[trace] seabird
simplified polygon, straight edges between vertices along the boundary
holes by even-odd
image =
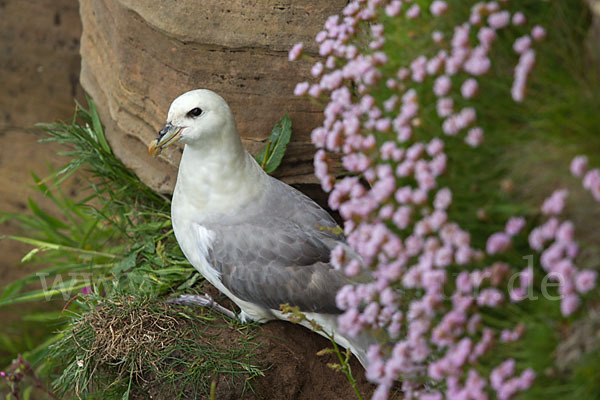
[[[232,112],[223,98],[210,90],[200,89],[187,92],[176,98],[170,106],[166,125],[149,147],[149,152],[155,156],[163,149],[177,141],[185,145],[180,164],[171,207],[172,224],[177,241],[188,260],[209,282],[241,308],[240,319],[262,322],[277,319],[287,319],[280,310],[280,305],[286,303],[297,307],[310,319],[320,324],[342,346],[350,349],[365,367],[367,346],[372,341],[364,335],[354,338],[337,331],[337,316],[342,312],[336,305],[335,298],[338,290],[351,281],[330,263],[330,252],[338,243],[347,247],[343,234],[331,216],[311,199],[292,187],[266,174],[251,155],[243,147]]]

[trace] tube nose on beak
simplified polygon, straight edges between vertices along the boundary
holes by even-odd
[[[181,127],[175,126],[168,122],[158,133],[158,137],[152,141],[149,145],[148,150],[150,155],[155,156],[159,155],[163,149],[176,142],[182,129]]]
[[[173,126],[169,121],[158,133],[158,140],[159,140],[166,135],[169,131],[169,130],[173,128]]]

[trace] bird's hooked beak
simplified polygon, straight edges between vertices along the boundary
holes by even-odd
[[[149,144],[148,151],[151,156],[155,157],[159,155],[163,149],[167,147],[176,142],[179,137],[183,127],[175,126],[168,122],[158,133],[158,138],[155,139]]]

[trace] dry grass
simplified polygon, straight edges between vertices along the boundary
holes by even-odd
[[[157,362],[158,355],[163,351],[174,344],[177,340],[173,333],[178,331],[182,322],[171,316],[173,311],[168,304],[161,303],[147,304],[141,303],[132,296],[125,296],[121,298],[108,300],[110,304],[105,303],[94,308],[74,327],[74,331],[81,329],[81,325],[86,324],[93,330],[94,340],[91,348],[85,350],[89,360],[94,360],[96,367],[103,364],[125,366],[119,362],[126,359],[131,359],[133,366],[133,371],[119,368],[119,376],[130,373],[137,377],[142,378],[144,371],[150,365],[154,369],[158,369]]]
[[[53,356],[62,360],[66,367],[55,383],[55,390],[68,397],[71,393],[79,398],[94,398],[95,394],[102,393],[103,398],[167,398],[195,398],[200,394],[209,394],[211,380],[219,380],[242,392],[251,387],[249,383],[252,378],[262,374],[262,370],[252,358],[255,350],[253,326],[238,326],[237,321],[220,319],[209,310],[195,308],[191,310],[151,299],[138,299],[128,294],[97,300],[98,303],[77,319],[61,341],[53,347]]]

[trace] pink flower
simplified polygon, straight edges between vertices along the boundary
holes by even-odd
[[[443,33],[437,30],[432,32],[432,38],[435,43],[440,43],[443,41],[444,37]]]
[[[402,206],[392,215],[392,220],[399,229],[403,229],[407,228],[411,221],[412,208],[408,206]]]
[[[335,42],[332,40],[325,40],[320,44],[319,49],[319,54],[323,57],[328,56],[333,51]]]
[[[492,43],[497,37],[495,30],[491,28],[487,27],[482,27],[479,31],[477,35],[478,38],[480,42],[484,47],[488,48],[490,47]]]
[[[420,8],[418,4],[414,4],[407,10],[406,15],[406,17],[410,19],[414,19],[419,17],[420,15]]]
[[[583,175],[586,171],[588,167],[588,160],[587,156],[583,155],[578,156],[574,157],[570,165],[570,170],[572,174],[576,177],[582,177]]]
[[[532,386],[533,382],[535,381],[536,375],[535,371],[533,369],[529,368],[525,370],[524,370],[519,378],[519,389],[521,390],[525,390]]]
[[[557,241],[562,243],[567,244],[573,241],[574,237],[574,224],[570,221],[564,221],[558,228],[555,236]]]
[[[341,332],[347,333],[351,336],[355,337],[359,334],[362,329],[361,323],[359,319],[360,314],[356,308],[351,308],[338,317],[338,326]]]
[[[505,228],[505,232],[510,236],[514,236],[518,234],[524,226],[525,224],[525,219],[521,217],[513,217],[508,220],[508,221]]]
[[[448,93],[451,88],[452,84],[451,79],[446,75],[441,75],[443,76],[439,76],[434,82],[434,85],[433,90],[436,96],[440,97],[444,96]]]
[[[434,207],[438,210],[445,210],[449,207],[452,202],[452,193],[449,188],[444,188],[439,190],[436,194],[434,201]]]
[[[514,375],[516,363],[514,359],[508,359],[498,366],[491,371],[490,378],[491,387],[498,391],[506,379]]]
[[[472,25],[480,25],[482,21],[482,19],[481,14],[477,13],[472,13],[469,17],[469,23]]]
[[[466,136],[465,141],[469,146],[474,147],[478,147],[483,141],[484,137],[482,128],[478,127],[475,127],[470,129],[467,133],[467,138]]]
[[[435,391],[437,392],[427,393],[421,394],[419,398],[421,400],[442,400],[444,399],[443,395],[439,392]]]
[[[491,66],[491,62],[489,58],[485,55],[473,55],[466,60],[463,66],[464,70],[469,73],[476,76],[482,75],[488,72]]]
[[[514,330],[505,329],[501,331],[500,341],[503,342],[514,342],[518,340],[523,334],[525,330],[525,326],[522,324],[520,324],[516,326]]]
[[[477,303],[479,306],[496,307],[500,305],[504,300],[504,296],[498,289],[492,288],[486,288],[481,291],[477,298]]]
[[[412,202],[417,205],[422,205],[427,199],[427,194],[424,190],[418,189],[417,189],[412,192],[411,197]]]
[[[526,20],[526,19],[525,15],[521,12],[517,12],[513,15],[512,20],[512,24],[518,26],[525,24]]]
[[[322,63],[320,62],[318,62],[314,64],[311,69],[311,75],[314,77],[319,77],[322,73],[324,69],[324,67]]]
[[[317,84],[313,84],[308,91],[308,93],[311,97],[316,98],[318,98],[321,92],[321,87]]]
[[[546,215],[556,215],[561,214],[563,210],[565,205],[565,200],[568,195],[568,191],[563,189],[564,190],[557,190],[548,198],[544,202],[541,208],[542,213]]]
[[[389,118],[382,118],[377,120],[375,124],[375,128],[377,131],[384,132],[389,131],[391,127],[391,122]]]
[[[353,259],[348,263],[344,269],[344,271],[346,275],[351,277],[355,276],[359,274],[361,269],[360,262],[357,260]]]
[[[437,56],[432,58],[427,62],[426,69],[427,73],[432,76],[438,73],[444,61],[441,57]]]
[[[500,8],[499,4],[495,1],[491,1],[489,2],[484,4],[484,6],[486,10],[488,13],[492,13],[498,11]],[[501,0],[504,1],[506,0]]]
[[[297,84],[294,90],[294,95],[297,96],[301,96],[307,93],[308,90],[310,86],[311,85],[307,82],[302,82]]]
[[[321,31],[319,32],[318,32],[315,38],[315,42],[320,44],[321,43],[327,38],[327,32],[325,31]]]
[[[448,266],[452,263],[453,255],[452,247],[446,246],[437,250],[435,254],[435,260],[434,262],[437,268],[444,268]],[[424,275],[425,276],[428,274]]]
[[[456,51],[467,46],[469,42],[469,24],[462,24],[464,25],[456,26],[454,30],[454,34],[452,38],[451,44],[453,48],[453,51]]]
[[[439,0],[434,0],[430,7],[430,12],[435,16],[439,16],[446,12],[448,9],[448,5],[445,1]]]
[[[452,99],[448,97],[444,97],[446,98],[439,98],[436,104],[436,108],[437,112],[440,117],[446,117],[450,115],[453,111],[454,109],[454,104]]]
[[[426,150],[429,156],[433,157],[439,154],[443,151],[444,147],[444,144],[442,140],[438,138],[435,138],[431,140],[427,146]]]
[[[462,94],[464,98],[470,99],[470,98],[474,97],[478,90],[478,84],[476,80],[472,78],[470,78],[465,81],[461,87],[461,94]]]
[[[509,296],[511,301],[514,302],[519,302],[524,300],[527,296],[527,292],[525,288],[519,287],[509,291]]]
[[[531,45],[531,39],[529,35],[525,35],[515,40],[514,44],[513,45],[513,50],[518,53],[521,54],[530,49]]]
[[[600,185],[600,169],[593,169],[585,173],[583,180],[583,187],[588,190],[593,191],[598,189]]]
[[[410,71],[406,68],[400,68],[397,73],[396,75],[398,79],[402,81],[407,79],[410,75]]]
[[[470,247],[465,245],[460,245],[456,251],[455,256],[455,262],[459,265],[465,265],[472,261],[473,256],[473,252]]]
[[[470,277],[469,273],[465,271],[463,271],[457,276],[456,281],[456,286],[459,291],[463,293],[469,293],[472,291],[473,287]]]
[[[579,307],[580,301],[578,296],[574,294],[571,294],[564,296],[561,301],[561,312],[564,316],[568,316],[574,313],[577,309]]]
[[[501,29],[507,26],[510,22],[510,13],[507,11],[498,11],[500,12],[495,12],[488,17],[488,23],[492,28],[497,29]]]
[[[289,61],[294,61],[299,57],[303,50],[303,43],[296,43],[289,52],[288,59],[289,57]]]
[[[535,41],[539,41],[543,40],[546,36],[546,30],[542,27],[543,26],[537,25],[533,27],[531,34],[532,36]]]
[[[504,252],[510,247],[511,243],[511,238],[506,233],[502,232],[498,232],[491,235],[488,239],[486,245],[486,252],[491,255]]]
[[[597,271],[587,269],[581,271],[577,273],[575,280],[575,285],[578,292],[582,293],[586,293],[592,289],[596,286]]]
[[[385,8],[385,12],[387,16],[392,17],[397,16],[399,13],[401,9],[402,5],[402,1],[400,0],[392,0]]]

